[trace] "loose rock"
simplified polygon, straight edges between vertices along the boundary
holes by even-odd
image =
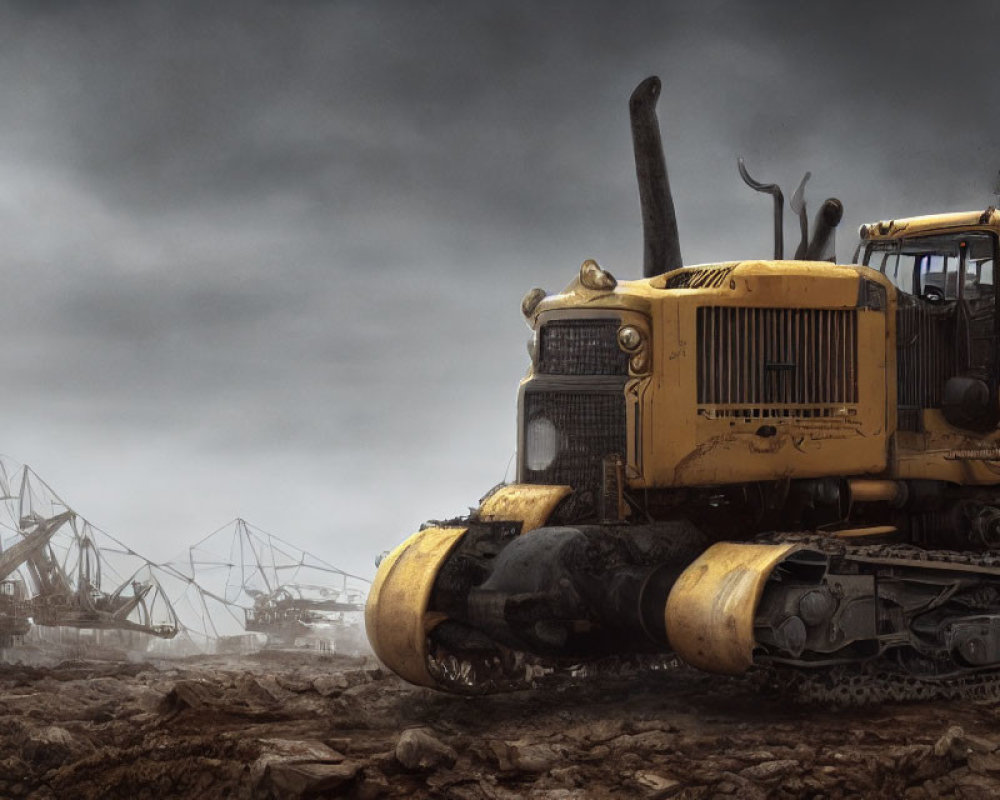
[[[797,769],[799,765],[798,760],[788,759],[765,761],[742,770],[739,774],[743,777],[751,780],[766,783],[774,783]]]
[[[429,770],[441,766],[450,767],[454,765],[457,759],[457,754],[453,749],[436,738],[427,728],[413,728],[403,732],[398,739],[395,749],[395,756],[398,762],[407,769],[416,770]]]
[[[270,765],[267,771],[267,777],[277,797],[292,799],[316,797],[340,788],[355,777],[359,769],[358,765],[351,762],[336,764],[279,762]]]
[[[30,731],[20,749],[22,759],[41,769],[57,766],[77,758],[93,750],[89,744],[80,740],[61,727],[50,726]]]
[[[650,800],[660,800],[677,794],[683,787],[680,782],[672,778],[664,776],[654,772],[642,771],[634,773],[634,781]]]
[[[579,683],[546,679],[537,689],[487,697],[455,697],[417,688],[364,665],[304,654],[273,652],[261,658],[188,660],[129,669],[106,663],[44,668],[0,664],[0,797],[160,800],[279,800],[343,795],[361,800],[476,800],[656,798],[903,797],[914,800],[1000,796],[1000,752],[995,745],[1000,704],[930,703],[844,711],[797,707],[759,693],[752,684],[677,668],[655,676],[595,677]]]
[[[349,682],[343,674],[335,674],[333,675],[326,675],[315,678],[312,682],[313,687],[321,696],[333,696],[341,693],[349,687]]]
[[[964,741],[964,730],[958,726],[950,726],[944,735],[940,737],[934,745],[933,751],[935,755],[941,757],[948,756],[954,760],[961,761],[966,759],[969,751],[968,747]]]

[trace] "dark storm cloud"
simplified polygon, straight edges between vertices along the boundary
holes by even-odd
[[[665,80],[660,112],[687,262],[770,254],[770,204],[738,183],[734,157],[744,154],[754,175],[791,191],[808,168],[810,208],[832,193],[847,204],[839,252],[849,257],[857,224],[871,219],[986,205],[999,161],[1000,105],[992,101],[995,7],[965,2],[924,9],[912,3],[809,5],[790,3],[123,3],[0,5],[0,229],[5,255],[0,366],[12,387],[5,402],[6,452],[32,463],[68,499],[112,532],[168,553],[239,514],[358,572],[423,518],[458,512],[504,475],[512,450],[515,387],[526,363],[518,300],[531,285],[560,289],[591,255],[623,277],[638,274],[641,243],[625,101],[638,80],[654,72]]]

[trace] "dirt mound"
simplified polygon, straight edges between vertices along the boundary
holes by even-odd
[[[893,705],[851,710],[797,706],[758,692],[747,682],[725,680],[681,668],[639,677],[591,678],[582,682],[555,681],[534,690],[480,698],[447,696],[407,686],[367,660],[265,653],[245,660],[219,658],[145,664],[75,661],[49,667],[0,666],[0,798],[297,798],[342,796],[360,798],[638,798],[935,797],[987,798],[1000,793],[1000,704]]]

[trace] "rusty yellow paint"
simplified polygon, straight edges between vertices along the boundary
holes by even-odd
[[[957,230],[968,231],[985,231],[1000,232],[1000,214],[994,209],[988,212],[982,210],[937,214],[881,221],[862,226],[861,235],[864,241],[873,241],[950,232]]]
[[[885,281],[878,273],[863,267],[835,265],[825,262],[781,261],[755,260],[688,267],[680,271],[722,267],[732,269],[725,284],[716,288],[666,289],[667,279],[678,271],[640,280],[619,280],[614,290],[595,290],[584,287],[577,276],[561,293],[547,296],[536,306],[530,320],[534,325],[542,313],[585,308],[610,309],[655,316],[656,306],[669,305],[680,297],[688,298],[688,304],[727,304],[751,307],[791,307],[846,308],[854,307],[857,301],[859,271],[864,271],[870,279]]]
[[[746,482],[831,476],[859,479],[903,480],[932,479],[967,485],[1000,484],[1000,464],[984,460],[948,458],[950,452],[1000,446],[1000,430],[976,436],[948,425],[939,409],[925,409],[920,433],[897,431],[896,290],[884,275],[867,267],[811,262],[758,260],[694,266],[648,279],[618,282],[613,290],[586,289],[577,278],[561,293],[545,297],[538,305],[530,322],[536,326],[553,319],[592,315],[617,317],[622,323],[639,327],[648,343],[641,377],[634,368],[624,389],[627,426],[626,472],[630,489],[735,484]],[[727,406],[698,403],[698,314],[701,307],[820,309],[855,309],[861,280],[874,281],[886,290],[886,309],[879,311],[860,308],[857,312],[857,401],[826,409],[823,416],[803,417],[775,406],[773,417],[738,414],[745,403]],[[868,240],[960,230],[986,230],[1000,234],[1000,212],[973,211],[894,220],[866,226]],[[667,288],[673,275],[708,269],[726,277],[716,285],[679,289]],[[539,377],[530,372],[521,389]]]
[[[682,271],[713,269],[725,271],[726,279],[718,286],[682,289],[666,289],[671,273],[637,281],[619,281],[614,291],[587,290],[574,281],[563,293],[546,297],[538,306],[532,321],[536,326],[550,320],[591,315],[617,316],[623,324],[637,325],[649,339],[648,372],[641,385],[631,381],[625,385],[627,432],[626,472],[631,489],[708,485],[841,475],[846,477],[885,476],[895,407],[894,350],[891,338],[895,314],[895,293],[886,277],[866,267],[833,265],[825,262],[746,261],[686,268]],[[857,402],[840,405],[821,417],[788,416],[750,417],[733,414],[734,408],[699,404],[697,315],[699,307],[856,309],[862,278],[885,287],[888,307],[883,311],[857,310]],[[530,372],[521,389],[535,380],[547,378]],[[773,427],[774,435],[760,436],[761,426]]]
[[[562,292],[544,297],[534,308],[528,320],[532,326],[537,326],[542,315],[548,312],[559,312],[571,308],[575,310],[594,308],[634,313],[639,321],[650,311],[650,301],[656,296],[645,281],[619,281],[614,290],[596,290],[585,287],[577,276]]]
[[[986,434],[974,434],[949,425],[939,409],[924,409],[922,413],[921,432],[896,432],[895,439],[894,458],[891,467],[892,477],[903,479],[924,479],[941,480],[964,485],[993,485],[1000,482],[1000,464],[986,460],[956,460],[948,456],[957,451],[979,451],[996,449],[1000,443],[1000,429]]]
[[[523,484],[512,484],[501,487],[484,499],[476,516],[484,522],[503,521],[522,521],[522,534],[543,526],[559,502],[573,491],[570,486]]]
[[[667,636],[673,651],[688,664],[707,671],[725,674],[740,674],[752,665],[754,646],[754,617],[765,583],[775,567],[800,545],[765,545],[722,542],[710,547],[681,574],[671,591],[665,607],[665,617]]]
[[[444,617],[429,610],[428,606],[434,582],[440,568],[467,529],[463,528],[431,527],[416,533],[389,554],[380,565],[369,594],[365,610],[366,633],[374,651],[381,661],[399,676],[414,684],[431,687],[436,685],[427,668],[426,634]]]
[[[848,481],[851,503],[862,502],[890,502],[899,500],[906,489],[899,482],[887,480],[853,479]]]
[[[851,539],[862,539],[880,537],[886,536],[897,532],[897,528],[891,525],[869,526],[868,527],[844,529],[833,532],[833,535],[838,538]]]

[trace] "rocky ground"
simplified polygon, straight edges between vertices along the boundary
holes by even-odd
[[[368,660],[265,652],[254,657],[141,663],[75,660],[47,667],[0,665],[0,798],[291,798],[308,797],[579,798],[825,797],[986,798],[1000,794],[1000,704],[945,703],[896,705],[851,710],[798,706],[757,692],[749,685],[675,668],[643,677],[592,678],[577,684],[555,680],[543,688],[483,699],[446,696],[407,686]]]

